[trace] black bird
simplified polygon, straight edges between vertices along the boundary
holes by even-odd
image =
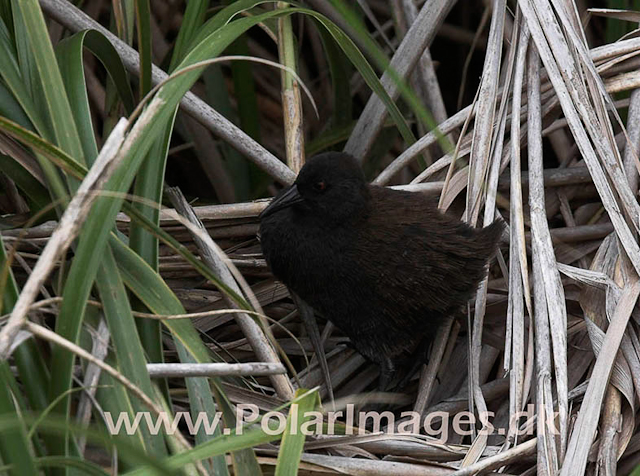
[[[360,167],[354,158],[345,153],[329,152],[310,159],[301,170],[294,184],[280,192],[260,216],[260,239],[265,258],[275,276],[345,333],[361,354],[381,367],[380,388],[386,389],[397,371],[411,367],[418,358],[421,363],[440,323],[446,316],[460,314],[485,275],[488,262],[495,252],[504,227],[502,220],[482,229],[475,229],[453,217],[440,212],[434,200],[419,193],[394,190],[368,184]]]

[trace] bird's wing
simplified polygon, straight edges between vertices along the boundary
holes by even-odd
[[[440,213],[433,202],[417,194],[406,192],[395,192],[388,201],[382,194],[374,194],[375,207],[359,237],[359,255],[368,257],[362,260],[365,269],[362,274],[370,279],[370,284],[380,298],[406,307],[406,312],[418,311],[426,309],[434,313],[448,313],[455,307],[463,305],[473,292],[484,275],[486,263],[493,252],[493,248],[479,239],[478,231],[447,215]]]

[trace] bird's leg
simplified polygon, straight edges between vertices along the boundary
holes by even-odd
[[[409,382],[415,373],[421,369],[424,364],[426,364],[426,360],[420,359],[422,358],[418,358],[414,360],[409,369],[403,376],[396,388],[396,390],[403,390]]]
[[[407,385],[414,374],[423,368],[421,367],[428,363],[428,353],[432,343],[430,339],[423,339],[418,346],[413,354],[413,362],[396,387],[397,390],[402,390]]]
[[[324,379],[330,401],[334,403],[334,397],[329,368],[327,362],[323,344],[320,335],[317,323],[315,319],[313,309],[303,300],[296,294],[289,290],[290,293],[299,310],[301,319],[308,333],[320,365],[321,372]]]
[[[394,364],[392,360],[387,356],[385,356],[383,361],[380,364],[379,391],[386,391],[389,387],[394,375],[396,369]]]

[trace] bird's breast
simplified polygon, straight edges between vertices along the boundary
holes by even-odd
[[[265,258],[275,276],[309,303],[336,305],[335,301],[357,277],[358,269],[351,261],[353,243],[351,238],[338,230],[324,230],[320,227],[300,226],[294,221],[282,218],[278,220],[265,219],[261,225],[261,242]]]

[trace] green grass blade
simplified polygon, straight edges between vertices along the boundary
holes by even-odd
[[[87,169],[61,150],[35,134],[0,116],[0,128],[26,145],[30,146],[51,161],[57,166],[62,168],[69,174],[80,180],[86,175]],[[125,212],[129,214],[135,222],[160,239],[182,256],[190,263],[206,278],[211,281],[240,306],[246,309],[251,309],[246,301],[223,283],[195,256],[188,249],[159,227],[148,219],[129,204],[123,203]]]
[[[40,182],[20,164],[10,157],[0,153],[0,170],[8,176],[16,185],[24,195],[31,211],[34,214],[46,207],[50,201],[48,192]]]
[[[304,389],[297,389],[295,397],[300,398],[298,403],[292,404],[290,408],[284,435],[282,437],[280,449],[278,455],[275,476],[297,476],[301,456],[305,440],[305,435],[302,430],[301,426],[310,419],[309,412],[314,411],[320,403],[317,391],[311,392]]]
[[[208,20],[200,29],[192,40],[190,51],[197,45],[200,44],[209,36],[230,22],[233,18],[238,16],[242,13],[253,8],[258,5],[265,3],[274,3],[278,0],[236,0]]]
[[[58,145],[63,150],[76,159],[79,163],[84,163],[84,155],[70,105],[65,92],[64,83],[57,62],[43,15],[37,0],[20,0],[19,7],[30,41],[31,49],[41,78],[48,109]],[[17,8],[18,2],[14,2],[13,6]]]
[[[163,462],[168,466],[175,469],[180,468],[189,463],[214,456],[237,451],[268,443],[279,439],[282,435],[270,435],[261,430],[245,431],[241,434],[237,434],[223,435],[202,445],[200,445],[191,450],[172,457]],[[139,476],[154,475],[153,470],[146,468],[140,468],[140,469],[127,473],[123,476]]]
[[[111,43],[102,33],[95,30],[87,30],[83,32],[83,43],[84,47],[91,51],[94,55],[103,65],[108,76],[111,80],[115,87],[119,97],[127,113],[133,112],[135,105],[134,95],[131,87],[128,74],[124,65],[118,53]]]
[[[135,183],[134,194],[154,203],[160,203],[167,157],[173,129],[173,120],[171,120],[162,135],[162,139],[152,146],[147,157],[141,167]],[[144,47],[140,49],[141,87],[141,97],[149,91],[151,76],[151,53],[150,14],[148,0],[136,0],[136,10],[138,25],[138,42]],[[208,2],[199,1],[188,2],[172,57],[172,65],[178,63],[178,58],[182,57],[190,40],[202,23]],[[129,244],[154,270],[158,270],[158,242],[156,237],[137,224],[132,222]],[[163,362],[163,357],[160,325],[157,321],[147,320],[139,320],[137,327],[146,352],[151,362]],[[159,220],[159,212],[157,208],[134,202],[133,206],[151,222],[158,226]],[[136,309],[143,311],[142,307],[136,306]],[[146,83],[148,73],[149,84]]]
[[[238,448],[231,452],[233,470],[234,476],[262,476],[262,472],[256,458],[253,448],[248,447],[246,448]],[[236,427],[236,412],[231,404],[224,394],[220,391],[220,387],[216,385],[215,390],[219,407],[222,412],[225,425],[226,428],[230,429]],[[222,454],[212,455],[214,457],[218,457]]]
[[[385,90],[373,69],[364,56],[349,37],[338,27],[328,19],[322,15],[314,11],[305,9],[298,10],[314,18],[322,27],[326,29],[345,54],[360,73],[367,84],[371,88],[374,93],[378,95],[385,105],[392,119],[406,143],[411,144],[415,142],[415,138],[407,122],[397,106]]]
[[[53,141],[54,137],[50,121],[42,109],[44,101],[39,102],[33,98],[29,81],[20,68],[20,59],[13,54],[17,46],[13,44],[12,36],[4,23],[0,22],[0,75],[4,81],[7,89],[13,94],[15,100],[22,108],[23,112],[41,136]],[[54,198],[59,198],[66,195],[67,191],[56,169],[49,162],[38,160],[47,179],[47,183]],[[15,119],[26,127],[23,118],[16,112]],[[23,40],[26,36],[26,32],[18,31],[15,35]],[[5,107],[10,107],[14,101],[5,103]],[[26,49],[18,46],[19,51]],[[28,66],[24,68],[25,72],[29,70]],[[21,18],[18,24],[22,25]],[[31,56],[25,54],[26,58]]]
[[[333,111],[331,123],[332,129],[340,129],[352,124],[352,105],[350,85],[351,68],[348,59],[333,40],[326,29],[319,29],[320,36],[331,73],[332,87],[334,96],[333,103]]]
[[[29,414],[25,414],[18,418],[14,415],[0,415],[0,434],[16,429],[25,424],[30,428],[37,421],[39,431],[52,437],[58,437],[70,431],[77,435],[86,435],[87,440],[108,450],[114,448],[118,451],[118,456],[128,463],[130,467],[143,465],[150,468],[151,474],[172,476],[176,474],[164,462],[145,454],[140,448],[133,445],[124,437],[110,435],[104,430],[93,428],[85,429],[54,415],[49,415],[43,419]]]
[[[161,196],[164,179],[165,166],[171,138],[173,126],[173,119],[167,126],[160,140],[153,144],[137,176],[134,191],[134,196],[143,198],[152,203],[161,203]],[[158,241],[155,235],[147,231],[135,221],[131,226],[129,244],[132,250],[142,257],[154,270],[158,270]],[[146,352],[152,362],[163,362],[162,346],[159,322],[144,320],[138,323],[138,328]],[[130,206],[154,225],[159,226],[159,208],[136,202]]]
[[[11,0],[0,0],[0,20],[6,24],[10,31],[13,31],[13,20],[12,15]]]
[[[175,295],[158,274],[143,260],[119,239],[112,235],[109,244],[116,260],[123,280],[127,287],[154,313],[162,315],[180,314],[185,312],[184,308]],[[210,354],[197,332],[189,320],[167,320],[162,323],[171,331],[175,339],[188,349],[189,353],[195,358],[196,362],[202,363],[211,362]]]
[[[119,56],[113,46],[102,33],[92,30],[84,30],[62,40],[56,47],[56,56],[64,81],[86,160],[91,165],[98,154],[87,93],[83,63],[83,51],[85,47],[103,64],[117,91],[127,111],[132,112],[134,107],[134,100],[126,71]]]
[[[204,21],[209,2],[206,0],[190,0],[187,4],[180,29],[176,40],[168,72],[173,72],[175,68],[184,58],[188,52],[192,43]]]
[[[125,0],[116,0],[112,2],[112,11],[111,20],[112,26],[116,31],[118,36],[130,46],[133,42],[135,19],[135,8],[133,3]]]
[[[235,93],[239,105],[237,105],[241,128],[251,137],[260,143],[260,123],[259,125],[260,112],[258,107],[257,96],[252,70],[252,66],[249,62],[241,61],[235,61],[231,63],[232,77]],[[246,36],[243,35],[228,47],[228,55],[234,55],[249,56],[250,52],[248,47]]]
[[[94,134],[88,96],[86,88],[83,60],[83,47],[85,32],[80,32],[60,42],[55,49],[56,56],[71,108],[71,113],[76,125],[84,156],[88,165],[92,164],[98,154],[98,150]]]
[[[238,123],[236,112],[231,103],[230,95],[225,82],[225,78],[219,64],[212,65],[203,72],[203,79],[205,86],[206,96],[209,104],[217,111],[223,115],[232,122],[236,124]],[[237,151],[226,142],[221,142],[218,149],[224,160],[228,174],[233,184],[237,200],[240,201],[246,198],[253,198],[250,187],[251,183],[250,165],[244,156]],[[259,190],[255,190],[254,196],[261,196]]]
[[[137,29],[138,49],[140,57],[140,73],[139,77],[140,83],[140,97],[144,97],[151,88],[152,52],[152,45],[150,19],[150,11],[149,0],[135,0],[135,14],[137,25]]]
[[[96,202],[80,236],[75,257],[71,266],[63,294],[63,302],[56,325],[56,333],[73,342],[77,342],[87,299],[101,261],[103,252],[116,215],[122,204],[122,198],[100,198]],[[182,75],[161,88],[156,97],[143,113],[138,122],[133,128],[124,146],[127,152],[121,165],[104,189],[121,192],[126,191],[131,184],[143,158],[171,120],[180,98],[187,92],[199,76],[199,72],[195,71]],[[234,21],[222,27],[203,42],[199,43],[183,61],[184,65],[216,56],[241,34],[261,20],[259,17]],[[50,395],[52,399],[66,392],[70,388],[74,356],[60,348],[55,348],[52,357],[52,374]],[[59,407],[64,413],[68,412],[69,398],[64,398]]]
[[[12,12],[12,17],[14,28],[12,37],[15,45],[16,59],[20,73],[29,96],[34,104],[34,109],[35,113],[42,122],[42,126],[45,130],[46,136],[49,140],[53,140],[55,136],[51,119],[48,114],[47,103],[41,76],[38,70],[31,44],[31,37],[23,19],[19,5],[14,1]]]
[[[55,468],[73,468],[78,470],[85,474],[95,476],[108,476],[111,474],[98,465],[83,458],[77,458],[54,456],[45,456],[36,459],[35,463],[40,469],[44,469],[52,467]]]
[[[398,87],[401,95],[411,109],[417,119],[423,124],[431,130],[435,129],[437,132],[437,124],[430,113],[424,106],[413,90],[402,77],[393,70],[389,68],[390,60],[386,54],[374,40],[369,33],[360,16],[354,12],[348,4],[339,0],[329,0],[333,6],[343,17],[347,23],[351,26],[369,55],[380,70],[388,72]],[[448,138],[439,133],[438,140],[444,150],[452,150],[453,146]]]
[[[34,129],[33,125],[22,107],[15,97],[6,87],[3,83],[0,83],[0,115],[4,116],[20,125],[24,128],[31,130]]]
[[[135,253],[120,240],[112,234],[110,245],[118,264],[122,278],[129,289],[154,313],[163,315],[180,314],[186,311],[176,296],[157,273],[140,256]],[[175,341],[181,362],[186,363],[198,362],[202,363],[211,362],[210,352],[203,343],[192,322],[188,320],[166,320],[162,322],[171,333]],[[208,380],[204,378],[187,378],[186,382],[194,415],[201,411],[211,416],[216,411],[211,394]],[[196,437],[198,443],[206,441],[216,435],[207,435],[202,427]],[[214,466],[218,468],[227,467],[224,458],[214,458]]]
[[[179,454],[170,457],[162,462],[171,468],[178,469],[189,463],[213,456],[252,447],[281,439],[283,435],[276,432],[272,422],[264,421],[264,426],[268,427],[269,433],[264,431],[260,417],[256,423],[261,423],[261,428],[248,430],[247,426],[243,427],[241,433],[232,428],[229,435],[224,435]],[[289,404],[298,404],[299,408],[315,408],[319,400],[317,390],[307,391],[301,395],[297,395]],[[153,474],[149,468],[141,468],[125,474],[128,476],[140,476]]]
[[[138,334],[125,288],[121,280],[117,265],[111,252],[108,248],[104,255],[101,269],[96,280],[97,286],[103,306],[103,310],[109,329],[119,370],[151,398],[154,392],[150,378],[146,368],[146,358]],[[146,426],[142,425],[139,430],[143,446],[148,453],[158,456],[167,455],[162,435],[152,435]],[[131,406],[134,412],[148,410],[136,399],[131,399]]]
[[[40,350],[32,339],[27,339],[13,353],[23,385],[24,390],[31,408],[39,410],[46,408],[48,404],[45,386],[48,382],[49,376]],[[1,299],[0,306],[4,314],[12,310],[18,298],[19,290],[9,266],[2,237],[0,235],[0,295]]]
[[[135,417],[131,397],[128,393],[127,389],[123,386],[109,374],[102,372],[98,383],[98,387],[96,391],[96,399],[99,403],[103,412],[108,412],[112,417],[115,422],[120,414],[124,414],[128,415],[132,422]],[[118,437],[127,440],[128,444],[146,454],[139,430],[130,435],[124,430],[118,431]],[[112,366],[117,366],[114,355],[111,354],[106,357],[105,362]],[[125,461],[120,461],[123,466],[123,470],[133,468]]]
[[[0,455],[4,464],[11,465],[12,468],[9,473],[14,476],[33,474],[37,473],[35,465],[33,452],[27,436],[27,431],[23,423],[14,429],[0,433]],[[15,416],[20,422],[18,412],[14,405],[13,395],[11,391],[12,387],[17,388],[17,384],[12,385],[9,380],[15,380],[7,362],[3,361],[0,365],[0,415],[6,415]]]
[[[34,149],[39,154],[47,159],[45,162],[51,167],[56,166],[60,168],[70,175],[76,178],[81,178],[85,176],[87,172],[86,166],[78,162],[71,156],[66,153],[55,145],[7,118],[0,116],[0,129],[21,142],[25,145]]]

